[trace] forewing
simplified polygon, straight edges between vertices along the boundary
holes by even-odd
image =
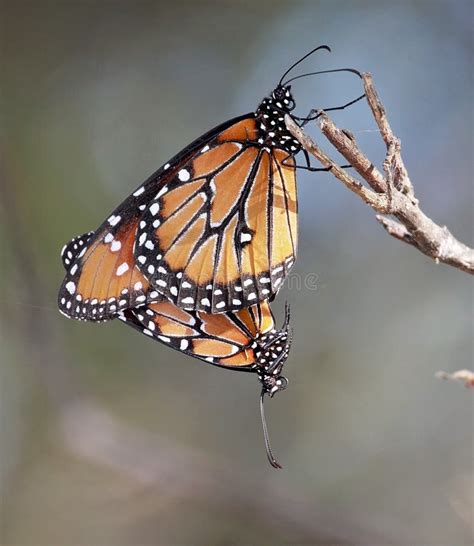
[[[154,198],[167,183],[175,177],[181,166],[189,161],[203,145],[212,140],[233,124],[235,119],[217,127],[192,143],[152,175],[129,196],[103,223],[95,232],[89,232],[70,241],[63,249],[61,256],[67,273],[59,291],[58,300],[59,310],[68,317],[83,320],[100,321],[113,318],[122,310],[148,302],[161,301],[164,297],[150,285],[146,268],[141,271],[137,266],[133,252],[142,215]]]
[[[182,163],[168,183],[162,186],[143,214],[138,231],[135,252],[137,264],[154,288],[183,309],[215,313],[234,312],[270,298],[277,292],[295,259],[297,234],[296,221],[297,207],[294,165],[287,166],[282,164],[284,157],[281,151],[272,152],[260,145],[254,118],[250,117],[239,121],[203,146],[189,161]]]

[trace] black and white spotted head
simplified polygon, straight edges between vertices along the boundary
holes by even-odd
[[[278,392],[285,389],[288,384],[288,380],[282,374],[283,367],[288,357],[291,345],[292,339],[291,331],[289,325],[289,308],[287,305],[285,322],[282,329],[278,331],[274,329],[266,333],[259,336],[256,341],[258,346],[255,349],[257,374],[262,385],[262,391],[270,397],[272,397]]]

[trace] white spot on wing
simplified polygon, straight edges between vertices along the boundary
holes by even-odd
[[[166,185],[157,193],[156,198],[157,199],[158,199],[168,191],[168,187]]]
[[[114,240],[111,244],[111,246],[110,247],[112,252],[116,252],[116,251],[120,250],[121,246],[122,246],[120,241],[116,240]]]
[[[71,281],[67,283],[65,287],[66,289],[71,295],[75,293],[76,287],[75,283]]]
[[[112,226],[114,226],[120,222],[121,218],[121,216],[119,215],[115,216],[113,215],[108,219],[108,223]]]
[[[119,276],[123,275],[125,272],[129,270],[129,266],[127,262],[123,262],[117,269],[116,271],[116,275]]]
[[[185,182],[189,180],[190,179],[190,175],[189,171],[185,169],[181,169],[178,174],[178,176],[179,180]]]

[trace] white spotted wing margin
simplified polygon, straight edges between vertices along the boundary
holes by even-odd
[[[61,253],[61,257],[63,265],[67,272],[72,267],[76,257],[81,253],[82,253],[84,248],[87,248],[88,243],[94,233],[93,231],[89,231],[79,236],[76,236],[63,246]]]
[[[112,269],[116,279],[107,283],[108,292],[106,296],[98,294],[97,288],[84,293],[84,285],[91,287],[91,281],[84,281],[85,274],[94,279],[99,277],[100,267],[91,271],[87,271],[90,262],[86,257],[90,252],[93,260],[94,245],[105,247],[110,255],[119,251],[122,246],[119,238],[115,238],[109,233],[99,240],[94,236],[94,232],[88,232],[80,236],[75,237],[63,247],[61,254],[63,265],[66,271],[66,275],[61,287],[58,297],[58,303],[59,311],[67,317],[82,320],[101,322],[115,318],[120,310],[130,305],[143,305],[143,303],[161,301],[164,297],[150,287],[137,268],[127,271],[129,277],[125,274],[128,267],[124,261]],[[117,282],[119,278],[129,281],[120,287]],[[112,286],[116,291],[115,296],[111,290]],[[102,265],[104,257],[99,261]]]

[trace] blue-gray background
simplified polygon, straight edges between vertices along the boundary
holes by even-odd
[[[2,543],[23,545],[286,544],[470,544],[472,539],[472,396],[462,387],[434,379],[435,371],[469,367],[472,357],[471,277],[458,271],[435,264],[411,248],[388,237],[367,207],[329,175],[299,173],[300,247],[291,287],[283,289],[275,307],[281,321],[284,299],[293,305],[294,344],[286,369],[291,387],[266,406],[275,451],[285,467],[278,473],[265,460],[257,409],[258,383],[254,377],[217,369],[173,352],[116,322],[99,325],[68,321],[55,310],[56,293],[63,275],[58,251],[70,237],[97,227],[110,211],[146,177],[191,140],[226,119],[254,109],[290,63],[317,44],[329,43],[334,53],[314,56],[305,67],[310,70],[348,66],[372,72],[394,129],[402,141],[404,158],[425,212],[469,243],[472,231],[472,20],[471,3],[462,1],[188,2],[6,2],[1,9],[4,144],[1,279],[2,348],[1,449]],[[301,79],[293,87],[301,116],[312,107],[336,106],[360,94],[360,82],[348,74]],[[366,104],[360,103],[333,118],[352,131],[370,157],[381,164],[384,150]],[[317,291],[303,285],[306,274],[317,280]],[[329,149],[315,127],[312,133]]]

